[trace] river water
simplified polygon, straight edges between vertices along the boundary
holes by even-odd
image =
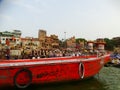
[[[52,83],[40,85],[33,85],[25,89],[26,90],[120,90],[120,68],[112,67],[103,67],[99,73],[100,74],[98,74],[91,78],[84,80],[74,81],[68,82],[56,83]],[[19,90],[15,88],[10,88],[8,89],[15,90]]]

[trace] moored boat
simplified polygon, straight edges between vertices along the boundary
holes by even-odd
[[[71,80],[75,80],[88,78],[93,76],[97,74],[100,70],[110,59],[110,55],[108,54],[99,57],[95,55],[83,56],[77,56],[61,57],[47,58],[31,59],[27,59],[9,60],[1,60],[0,63],[0,86],[9,85],[15,86],[19,88],[25,88],[29,86],[31,84],[35,84],[53,82],[64,81]]]
[[[110,58],[110,62],[106,65],[109,66],[120,67],[120,48],[118,47],[119,48],[115,48],[113,52],[111,53]]]
[[[116,54],[114,53],[110,55],[110,63],[109,61],[108,66],[120,67],[120,54]]]

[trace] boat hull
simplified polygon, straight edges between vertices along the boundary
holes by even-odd
[[[16,86],[19,88],[25,88],[29,86],[31,84],[45,83],[52,82],[64,81],[73,80],[83,79],[91,77],[98,73],[100,70],[104,65],[104,64],[108,62],[110,58],[109,59],[109,55],[105,55],[107,56],[98,57],[94,56],[76,57],[66,57],[52,58],[48,58],[32,60],[26,59],[28,60],[5,60],[0,62],[0,86],[9,85]]]

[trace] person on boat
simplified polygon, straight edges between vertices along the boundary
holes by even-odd
[[[10,58],[10,49],[6,49],[6,51],[5,56],[8,61]]]
[[[55,56],[52,50],[51,50],[47,53],[49,53],[49,57],[54,57]]]
[[[33,55],[31,51],[29,55],[28,54],[29,59],[32,59]]]

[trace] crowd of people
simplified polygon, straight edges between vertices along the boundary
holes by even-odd
[[[0,51],[2,54],[0,58],[1,59],[36,59],[43,58],[58,57],[73,56],[89,55],[93,55],[98,54],[98,50],[90,51],[85,49],[83,50],[73,49],[75,50],[65,49],[33,49],[35,50],[31,49],[23,49],[19,50],[20,52],[20,54],[18,55],[12,55],[10,54],[10,50],[8,49],[9,50]]]

